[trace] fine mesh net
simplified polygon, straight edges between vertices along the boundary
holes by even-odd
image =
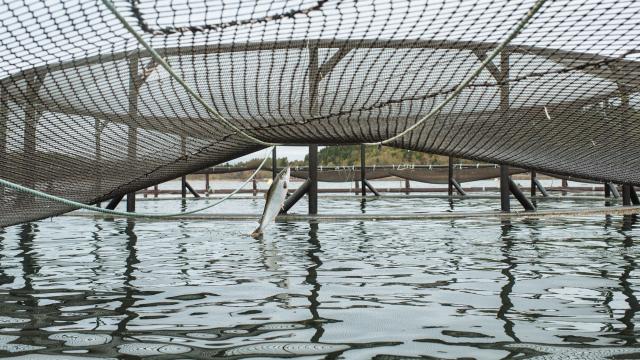
[[[528,0],[417,1],[387,0],[307,0],[287,1],[123,0],[114,2],[116,8],[202,98],[237,128],[264,141],[291,144],[346,144],[386,140],[410,126],[444,100],[513,29],[535,2]],[[101,1],[4,0],[0,6],[0,79],[0,178],[87,204],[100,201],[238,157],[263,148],[212,116],[157,64]],[[436,116],[389,145],[403,148],[503,164],[581,178],[640,184],[638,141],[640,137],[640,2],[632,0],[548,0],[526,27],[475,80]],[[71,208],[1,187],[0,226],[59,214]]]

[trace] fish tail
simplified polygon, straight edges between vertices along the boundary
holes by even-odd
[[[252,238],[257,239],[261,238],[263,235],[263,233],[259,226],[257,229],[253,231],[250,235]]]

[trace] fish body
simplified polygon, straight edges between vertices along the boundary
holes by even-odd
[[[264,230],[272,223],[280,212],[284,204],[288,189],[288,184],[290,176],[290,168],[288,167],[280,172],[273,181],[266,194],[266,201],[262,216],[259,222],[259,226],[250,234],[254,238],[260,238],[263,234]]]

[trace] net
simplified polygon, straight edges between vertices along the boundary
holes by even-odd
[[[191,0],[115,0],[114,6],[192,89],[236,128],[263,141],[290,144],[353,144],[386,140],[405,130],[443,101],[511,31],[533,5],[532,0],[414,1],[297,0],[217,1]],[[209,113],[148,54],[101,1],[3,0],[0,5],[0,52],[0,177],[22,185],[84,203],[95,203],[236,158],[263,148]],[[640,140],[640,3],[632,0],[547,1],[518,36],[440,113],[388,145],[600,181],[640,184],[640,155],[634,144]],[[0,188],[0,227],[70,211],[70,207],[5,188]]]

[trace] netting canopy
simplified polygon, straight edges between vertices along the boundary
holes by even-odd
[[[534,4],[533,0],[392,0],[131,0],[114,2],[115,7],[133,27],[209,105],[243,132],[264,141],[291,144],[347,144],[381,141],[400,133],[442,102],[502,42]],[[100,0],[2,0],[0,7],[0,98],[0,177],[37,190],[86,203],[93,203],[127,193],[253,152],[263,147],[214,117],[162,68]],[[547,0],[527,25],[474,80],[436,115],[390,145],[397,147],[509,165],[589,179],[640,184],[640,95],[640,2],[633,0]],[[0,226],[60,214],[72,208],[1,187]]]

